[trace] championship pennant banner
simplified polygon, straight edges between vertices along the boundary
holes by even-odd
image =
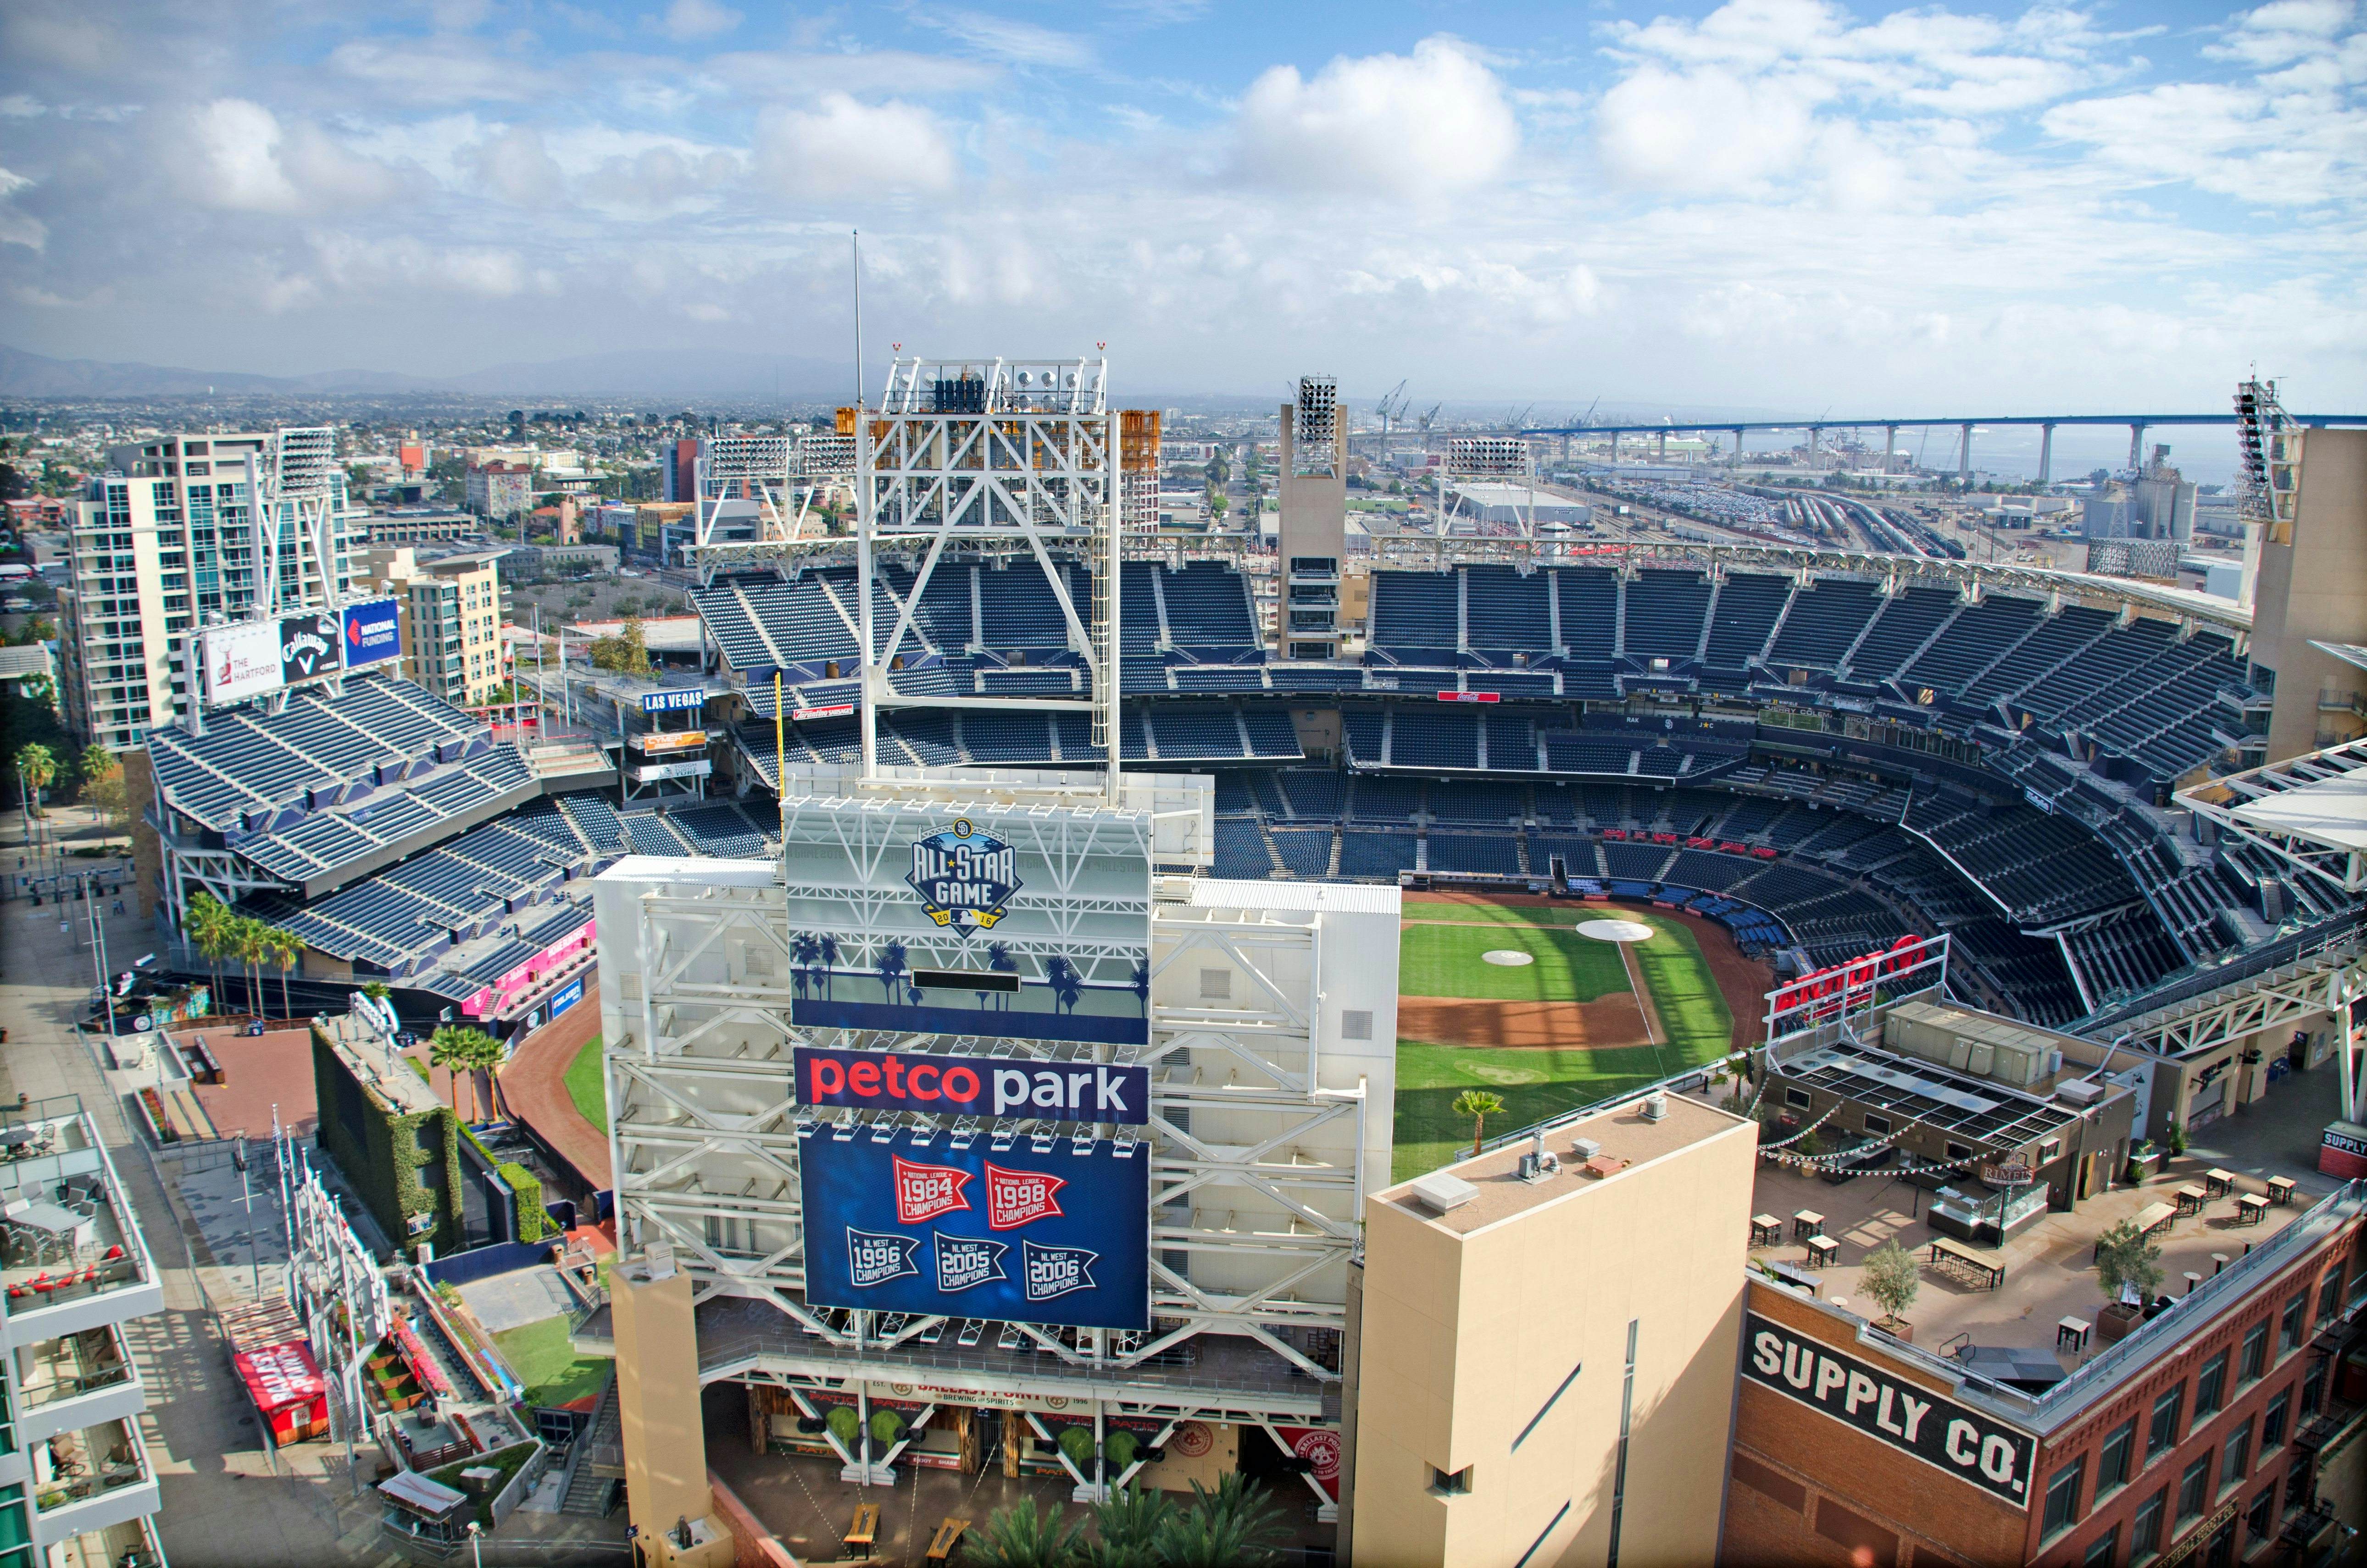
[[[798,1145],[809,1302],[833,1307],[1117,1329],[1148,1328],[1149,1148],[1133,1144],[1123,1156],[1106,1141],[1080,1154],[1067,1139],[1042,1152],[1023,1142],[998,1151],[983,1137],[958,1150],[941,1133],[923,1145],[903,1132],[883,1143],[865,1133],[843,1142],[822,1127],[806,1131]]]

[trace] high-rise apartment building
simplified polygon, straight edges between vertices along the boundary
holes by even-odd
[[[467,508],[481,516],[496,518],[514,517],[532,509],[532,465],[495,460],[470,467],[465,477]]]
[[[505,551],[497,550],[452,555],[421,562],[407,547],[363,551],[361,578],[398,597],[404,676],[457,706],[482,706],[509,676],[501,633],[505,614],[497,562]]]
[[[244,618],[268,595],[270,609],[327,607],[345,597],[351,581],[345,481],[334,463],[334,431],[310,427],[274,432],[176,436],[111,449],[109,472],[94,478],[72,518],[71,585],[60,595],[65,710],[70,729],[82,742],[119,748],[140,744],[148,731],[176,720],[187,696],[187,673],[178,664],[199,626]],[[262,560],[247,478],[250,457],[281,494],[273,559]],[[318,532],[300,514],[300,497],[327,506]]]
[[[18,1159],[0,1179],[0,1196],[18,1220],[19,1245],[0,1270],[7,1297],[0,1323],[0,1378],[6,1398],[0,1411],[0,1568],[29,1568],[48,1562],[161,1562],[153,1517],[160,1507],[159,1474],[140,1430],[147,1390],[125,1334],[126,1324],[163,1309],[161,1284],[130,1203],[96,1124],[72,1096],[12,1108],[4,1121],[17,1148],[39,1148],[40,1157]]]

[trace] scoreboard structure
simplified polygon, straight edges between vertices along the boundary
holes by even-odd
[[[1125,774],[1113,803],[1106,774],[968,773],[957,778],[821,766],[792,778],[778,862],[626,858],[596,881],[606,1068],[622,1244],[665,1247],[694,1283],[702,1381],[738,1380],[781,1390],[811,1429],[833,1403],[900,1409],[911,1433],[895,1443],[823,1430],[853,1478],[889,1480],[934,1409],[1002,1409],[1027,1422],[1135,1423],[1146,1449],[1195,1422],[1262,1423],[1287,1450],[1335,1431],[1351,1267],[1365,1190],[1387,1184],[1394,1065],[1398,891],[1392,887],[1210,881],[1214,786],[1208,778]],[[1114,1466],[1098,1444],[1088,1456],[1058,1450],[1083,1497],[1125,1482],[1150,1456]],[[1327,1506],[1334,1479],[1308,1480]]]

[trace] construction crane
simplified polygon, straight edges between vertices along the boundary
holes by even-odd
[[[1402,380],[1390,392],[1383,395],[1376,403],[1376,412],[1381,424],[1384,445],[1394,423],[1402,419],[1408,404],[1406,394],[1407,382]]]
[[[1417,423],[1423,437],[1423,449],[1426,454],[1430,449],[1432,431],[1444,406],[1442,402],[1418,416]]]
[[[1526,425],[1529,416],[1535,405],[1533,403],[1510,410],[1502,428],[1508,431],[1517,432]]]

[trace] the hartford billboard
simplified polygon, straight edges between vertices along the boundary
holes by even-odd
[[[806,1300],[814,1305],[1086,1327],[1140,1330],[1149,1327],[1149,1145],[973,1137],[957,1148],[948,1134],[900,1131],[882,1142],[865,1129],[848,1138],[821,1124],[800,1130],[799,1162],[805,1227]]]

